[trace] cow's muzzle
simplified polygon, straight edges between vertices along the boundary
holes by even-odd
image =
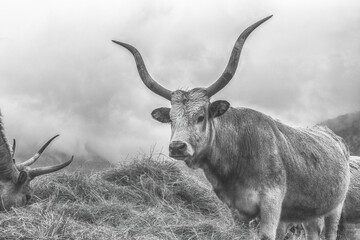
[[[179,141],[172,141],[169,146],[169,153],[170,157],[178,160],[182,160],[189,156],[189,154],[187,150],[187,145],[185,142]]]

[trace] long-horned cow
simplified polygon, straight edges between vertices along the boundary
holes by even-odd
[[[326,235],[328,239],[335,239],[338,220],[341,212],[341,208],[347,191],[350,178],[348,158],[349,152],[342,139],[326,128],[317,126],[310,128],[294,128],[286,125],[260,112],[245,108],[234,108],[225,100],[210,102],[210,97],[225,87],[235,73],[242,48],[246,39],[252,31],[271,17],[271,15],[255,23],[242,32],[237,40],[231,54],[227,67],[219,79],[207,88],[197,88],[187,91],[180,90],[170,91],[159,84],[149,75],[139,51],[131,45],[116,41],[112,41],[128,49],[134,56],[139,74],[143,82],[150,90],[171,102],[171,108],[158,108],[151,113],[153,118],[161,122],[171,124],[171,137],[169,147],[169,154],[172,158],[183,161],[191,168],[201,168],[212,185],[217,196],[231,208],[238,210],[245,224],[258,216],[260,225],[259,232],[262,239],[275,239],[279,221],[292,222],[300,222],[325,215],[328,226]]]
[[[30,186],[30,181],[36,177],[45,174],[51,173],[59,170],[69,165],[72,161],[73,157],[68,161],[58,165],[44,167],[32,168],[28,167],[35,162],[40,157],[42,153],[52,140],[53,140],[60,135],[57,135],[48,140],[33,157],[17,165],[13,159],[15,150],[15,140],[11,148],[5,135],[1,113],[0,116],[0,211],[8,210],[12,207],[24,206],[32,197],[32,190]]]

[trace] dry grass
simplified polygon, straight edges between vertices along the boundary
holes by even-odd
[[[8,212],[0,213],[0,239],[107,239],[222,239],[244,239],[248,240],[257,239],[253,230],[247,230],[235,224],[228,209],[217,198],[208,187],[185,172],[171,161],[148,158],[145,157],[134,161],[130,164],[111,169],[90,173],[79,172],[69,173],[60,173],[56,175],[42,177],[33,183],[35,194],[31,204],[23,208],[15,208]]]

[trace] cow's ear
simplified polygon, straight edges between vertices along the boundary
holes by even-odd
[[[163,108],[158,108],[154,110],[153,110],[151,114],[154,119],[160,122],[165,123],[169,123],[170,121],[170,108],[169,108],[161,107]]]
[[[27,181],[28,177],[28,175],[26,171],[20,171],[19,176],[17,181],[17,185],[22,185]]]
[[[226,112],[230,106],[230,103],[226,101],[222,100],[217,101],[213,102],[210,104],[209,113],[210,117],[214,118],[220,116]]]

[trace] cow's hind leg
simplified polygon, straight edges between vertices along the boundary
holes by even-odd
[[[260,232],[261,240],[272,240],[276,239],[276,234],[281,212],[283,197],[282,191],[279,189],[270,189],[265,193],[263,194],[261,199],[260,206]]]
[[[328,240],[336,240],[337,238],[337,234],[338,226],[341,216],[342,208],[343,204],[340,204],[339,206],[328,215],[325,218],[324,224],[325,230],[325,239]]]
[[[323,227],[323,221],[324,221],[323,217],[320,217],[304,223],[303,225],[305,232],[306,240],[320,240],[321,238],[321,234]]]

